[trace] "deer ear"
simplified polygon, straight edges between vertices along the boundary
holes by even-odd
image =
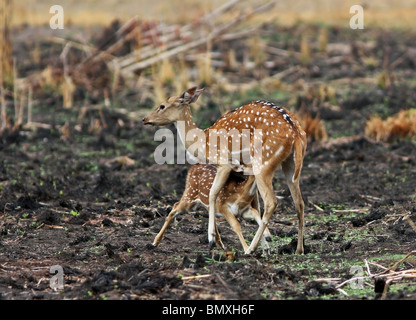
[[[183,103],[188,104],[195,102],[204,90],[204,88],[200,89],[197,89],[197,87],[192,87],[183,93],[180,98]]]

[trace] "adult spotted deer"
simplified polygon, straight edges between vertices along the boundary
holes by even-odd
[[[254,176],[247,176],[240,174],[231,174],[223,189],[219,192],[215,212],[221,216],[222,214],[237,235],[243,247],[244,251],[248,249],[247,245],[242,234],[240,223],[236,218],[253,219],[261,226],[261,218],[256,186]],[[192,166],[187,175],[185,190],[179,202],[175,203],[172,210],[166,218],[164,224],[154,240],[153,245],[158,246],[162,239],[164,234],[171,222],[176,216],[193,208],[200,204],[208,209],[209,197],[209,193],[216,174],[216,167],[208,164],[197,164]],[[263,249],[268,251],[269,247],[266,241],[270,241],[270,231],[266,229],[261,240]],[[216,239],[220,246],[225,249],[217,229],[216,230]]]
[[[225,114],[221,117],[210,127],[204,130],[197,128],[192,118],[189,105],[197,100],[203,90],[193,87],[178,97],[174,96],[169,98],[143,119],[144,124],[159,125],[176,124],[180,136],[186,148],[203,163],[207,161],[217,167],[217,172],[210,191],[208,204],[209,208],[208,238],[210,249],[215,243],[215,203],[219,193],[225,184],[232,170],[237,171],[251,172],[254,176],[256,184],[264,203],[264,212],[261,223],[249,247],[245,250],[245,254],[251,254],[258,246],[262,236],[277,204],[272,183],[274,173],[281,164],[296,210],[299,223],[297,248],[296,253],[303,253],[304,204],[299,185],[300,174],[306,147],[306,135],[295,118],[284,108],[267,101],[259,100],[247,104]],[[217,139],[227,138],[225,144],[218,146]]]

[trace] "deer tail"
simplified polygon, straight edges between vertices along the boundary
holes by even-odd
[[[295,182],[299,177],[302,167],[306,146],[306,142],[300,138],[296,138],[294,142],[294,150],[293,154],[295,167],[294,169],[294,173],[292,178],[292,182]]]

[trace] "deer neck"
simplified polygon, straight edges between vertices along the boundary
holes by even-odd
[[[175,124],[180,138],[182,142],[187,150],[195,143],[197,137],[205,137],[205,131],[197,127],[192,117],[191,112],[189,106],[186,106],[184,110],[183,116],[181,120],[178,120]]]

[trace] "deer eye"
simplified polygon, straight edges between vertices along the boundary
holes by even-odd
[[[161,110],[165,109],[165,105],[161,104],[163,105],[160,105],[159,109]]]

